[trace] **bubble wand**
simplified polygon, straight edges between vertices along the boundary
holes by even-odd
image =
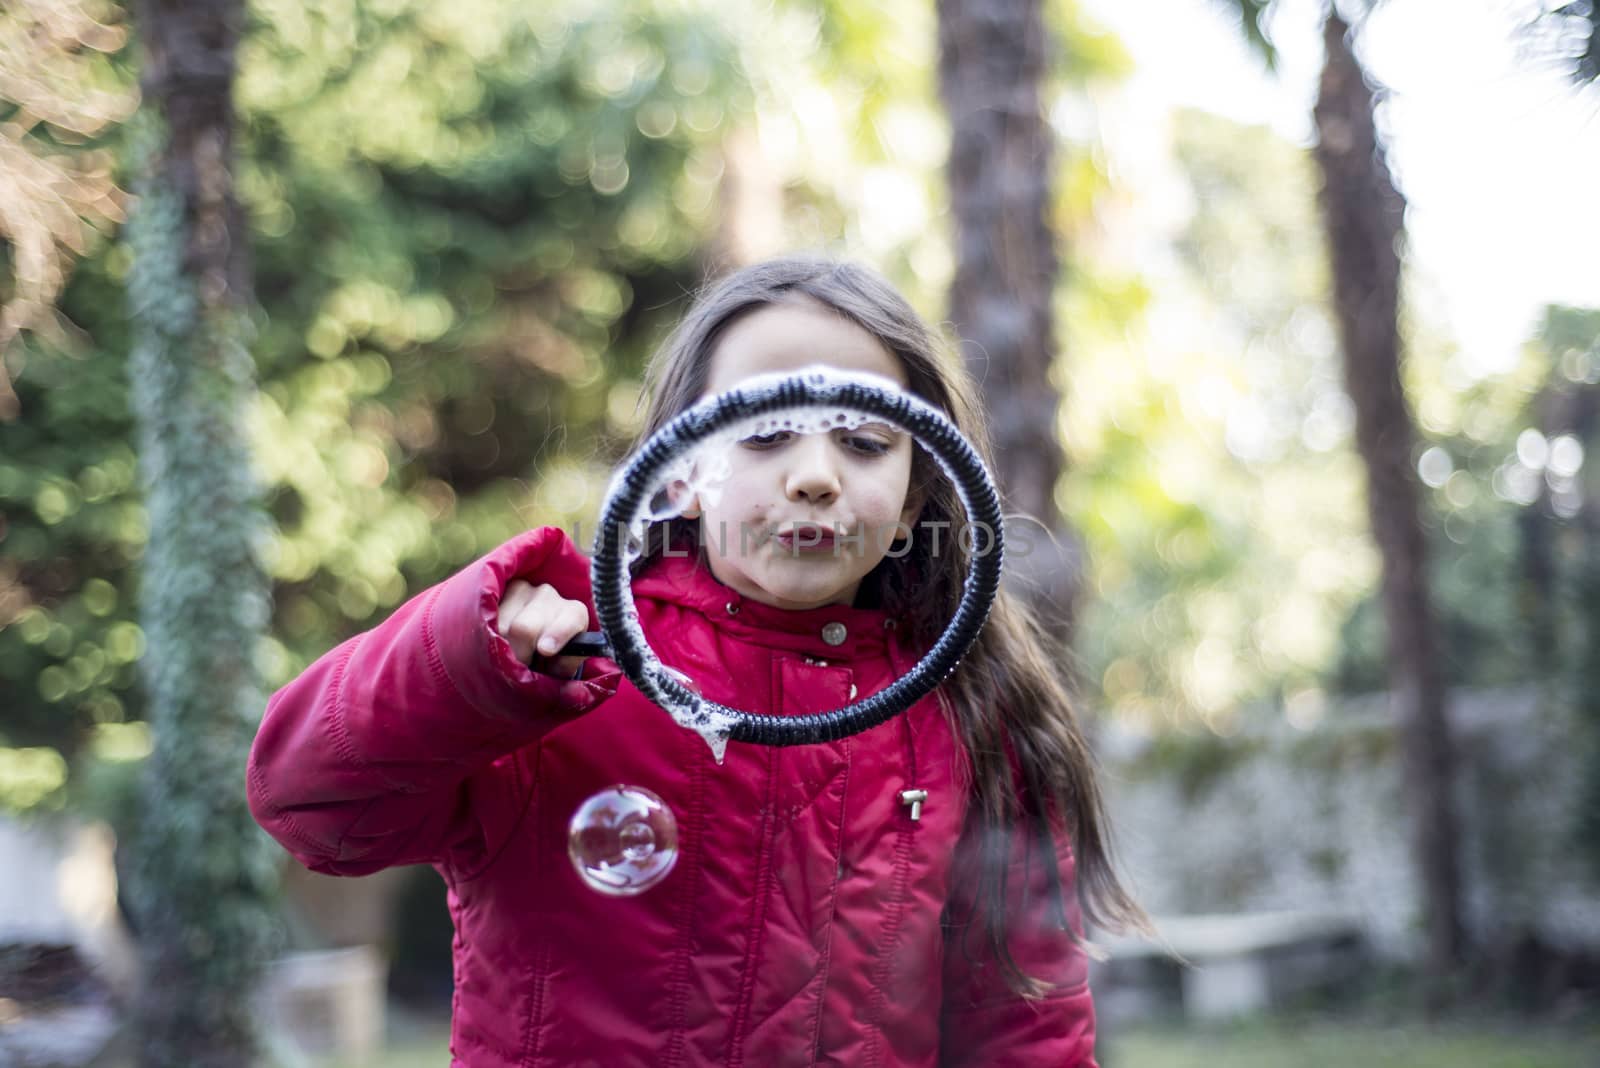
[[[871,728],[904,711],[950,676],[981,630],[999,586],[1003,560],[1003,525],[998,493],[976,450],[942,412],[882,377],[817,366],[795,374],[758,376],[686,410],[649,437],[613,479],[602,512],[597,550],[590,565],[594,603],[602,630],[575,637],[560,653],[569,656],[604,656],[614,661],[642,693],[707,742],[720,764],[729,738],[773,747],[838,740]],[[684,684],[681,674],[661,663],[642,634],[629,583],[629,566],[642,553],[649,524],[682,512],[664,487],[675,481],[715,482],[726,466],[695,476],[690,458],[696,449],[725,449],[744,437],[779,431],[814,432],[853,428],[877,418],[903,429],[927,449],[953,483],[964,506],[969,527],[990,533],[985,549],[971,553],[958,607],[939,638],[911,671],[880,692],[832,711],[792,717],[748,712],[707,700]]]

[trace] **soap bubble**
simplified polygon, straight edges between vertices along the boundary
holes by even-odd
[[[595,891],[612,896],[633,896],[657,884],[672,870],[678,858],[678,836],[676,820],[670,808],[655,793],[640,787],[619,784],[590,796],[575,812],[569,824],[569,856],[580,877]]]

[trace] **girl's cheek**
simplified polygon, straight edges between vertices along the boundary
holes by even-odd
[[[872,493],[864,503],[863,511],[874,519],[891,522],[898,519],[904,507],[907,496],[906,492],[896,492],[892,489],[885,487]]]

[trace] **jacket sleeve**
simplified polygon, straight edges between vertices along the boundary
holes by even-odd
[[[1087,952],[1074,936],[1083,932],[1076,890],[1074,854],[1064,831],[1056,830],[1048,847],[1039,833],[1023,825],[1009,832],[1006,890],[1006,934],[1012,958],[1025,974],[1050,986],[1039,998],[1024,997],[1010,989],[975,905],[979,818],[974,807],[958,848],[955,889],[947,914],[941,1029],[941,1065],[992,1068],[1094,1068],[1095,1014],[1088,983]],[[1056,894],[1047,864],[1059,872],[1060,897]]]
[[[519,770],[508,756],[614,693],[621,674],[613,668],[585,681],[565,681],[534,672],[517,660],[496,626],[500,597],[511,578],[549,583],[566,597],[591,602],[586,560],[558,528],[539,528],[510,541],[439,585],[419,593],[379,626],[336,647],[271,697],[249,758],[246,784],[251,809],[258,822],[308,868],[331,875],[360,875],[398,864],[429,863],[491,849],[518,817]]]

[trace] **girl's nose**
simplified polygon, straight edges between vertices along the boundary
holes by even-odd
[[[841,489],[831,436],[825,433],[801,434],[798,441],[789,451],[790,462],[785,473],[787,498],[794,501],[807,500],[817,504],[830,502],[839,495]]]

